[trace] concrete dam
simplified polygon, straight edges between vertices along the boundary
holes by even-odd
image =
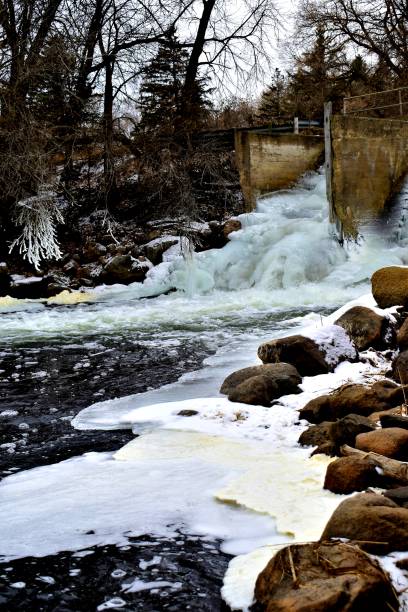
[[[314,170],[325,161],[327,193],[330,209],[330,219],[335,226],[340,239],[356,239],[361,226],[372,221],[386,218],[390,210],[393,198],[399,191],[408,172],[408,118],[404,114],[408,109],[408,102],[402,102],[400,90],[391,90],[399,93],[398,109],[402,118],[367,116],[373,111],[380,112],[375,108],[359,108],[353,98],[354,107],[350,110],[345,106],[345,114],[331,114],[331,102],[325,105],[324,132],[310,134],[310,129],[302,133],[278,132],[272,129],[234,129],[234,146],[241,187],[248,211],[253,209],[257,197],[266,193],[291,187],[307,170]],[[390,104],[380,108],[390,108],[398,104]]]

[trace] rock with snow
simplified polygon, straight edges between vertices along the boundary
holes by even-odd
[[[21,299],[38,299],[44,297],[48,297],[47,293],[49,281],[49,278],[45,276],[25,276],[16,274],[11,276],[11,281],[8,293],[11,297]]]
[[[377,349],[382,349],[386,348],[386,341],[389,337],[388,331],[389,323],[389,319],[378,314],[369,308],[362,306],[354,306],[344,313],[340,318],[336,320],[335,324],[342,327],[353,341],[357,349],[360,351],[366,350],[370,347]]]
[[[99,258],[104,256],[107,252],[107,248],[103,245],[99,243],[91,241],[86,244],[82,252],[82,256],[84,261],[88,263],[93,262],[99,260]]]
[[[308,421],[312,423],[320,423],[323,421],[334,421],[342,418],[350,414],[356,414],[364,416],[368,416],[375,412],[379,412],[390,409],[400,404],[403,400],[403,389],[391,381],[384,380],[375,383],[369,387],[361,384],[350,384],[344,385],[337,389],[331,394],[322,395],[309,401],[304,408],[300,410],[300,418]]]
[[[293,364],[302,376],[311,376],[331,372],[343,360],[355,360],[357,356],[357,351],[342,327],[335,325],[329,325],[318,328],[310,328],[304,331],[302,335],[295,335],[277,339],[262,344],[258,350],[258,356],[265,363],[287,362]]]
[[[371,278],[372,290],[373,295],[377,303],[380,308],[387,308],[399,305],[404,306],[408,306],[408,267],[392,266],[382,268],[376,271]]]
[[[314,542],[306,544],[295,544],[281,549],[272,559],[258,577],[255,590],[256,603],[253,609],[258,611],[275,612],[332,612],[339,611],[360,612],[364,610],[374,610],[378,612],[388,612],[399,608],[398,601],[388,577],[376,561],[357,548],[343,543]]]
[[[404,351],[408,349],[408,317],[403,323],[399,329],[397,335],[397,342],[398,348],[402,351]]]
[[[238,218],[229,218],[223,225],[222,231],[225,238],[228,239],[231,233],[238,231],[242,228],[242,225]]]
[[[408,509],[402,508],[386,497],[372,493],[361,493],[345,500],[337,507],[328,522],[321,537],[321,541],[327,541],[333,538],[346,538],[357,543],[362,549],[375,554],[385,554],[392,551],[403,551],[408,550]]]
[[[142,260],[133,258],[130,254],[125,255],[118,255],[111,258],[105,266],[102,275],[103,282],[107,284],[122,283],[127,284],[135,282],[141,282],[145,279],[147,272],[151,269],[152,265],[147,259]]]
[[[140,247],[140,252],[144,254],[154,265],[161,263],[163,259],[163,254],[171,247],[179,243],[180,239],[178,236],[166,235],[157,238]]]

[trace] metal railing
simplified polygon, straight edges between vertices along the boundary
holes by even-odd
[[[408,87],[402,87],[393,89],[363,94],[358,96],[346,97],[343,101],[343,115],[370,113],[370,116],[385,117],[399,116],[403,117],[408,115]]]

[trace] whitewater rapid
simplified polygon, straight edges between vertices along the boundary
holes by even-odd
[[[394,230],[385,233],[371,227],[359,244],[342,247],[331,235],[323,174],[317,173],[306,177],[296,188],[260,199],[255,212],[239,216],[243,228],[232,234],[225,248],[185,256],[174,248],[162,264],[152,269],[143,285],[103,287],[79,296],[63,296],[53,302],[0,300],[0,342],[48,342],[109,334],[113,337],[130,336],[155,346],[170,346],[187,338],[203,341],[215,351],[199,371],[185,375],[177,382],[145,393],[96,403],[77,414],[72,424],[79,429],[131,428],[140,436],[115,453],[92,453],[10,476],[0,483],[0,554],[9,559],[30,555],[39,556],[101,544],[126,542],[128,536],[148,534],[175,537],[180,532],[222,539],[224,551],[240,556],[233,561],[224,586],[224,596],[233,609],[245,609],[250,604],[254,578],[272,554],[271,550],[284,543],[318,538],[328,517],[342,498],[321,489],[329,458],[308,459],[311,450],[299,448],[296,441],[305,424],[298,423],[298,409],[312,398],[351,380],[362,382],[379,377],[385,365],[373,352],[364,362],[339,364],[334,373],[302,380],[302,394],[284,397],[272,408],[232,404],[217,391],[224,377],[233,370],[257,363],[256,348],[265,339],[333,323],[337,315],[325,316],[337,307],[368,292],[370,274],[380,266],[408,264],[408,252],[403,227],[396,238]],[[354,302],[374,306],[372,296]],[[190,417],[179,415],[181,409],[197,413]]]

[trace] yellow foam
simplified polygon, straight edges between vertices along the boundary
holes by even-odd
[[[194,458],[224,466],[229,469],[237,470],[239,475],[234,477],[221,491],[216,492],[215,497],[218,501],[235,504],[256,512],[269,515],[276,519],[277,531],[299,541],[308,541],[318,539],[333,511],[341,501],[341,497],[323,489],[323,484],[327,466],[332,459],[323,455],[308,458],[301,449],[275,450],[266,442],[224,437],[198,432],[160,429],[140,436],[123,447],[115,454],[115,459],[126,461],[144,460],[150,457],[164,459],[184,459]]]
[[[63,290],[58,294],[47,299],[47,304],[66,305],[71,305],[80,303],[89,302],[93,301],[95,298],[93,294],[89,292],[85,292],[75,291],[71,292],[68,290]]]

